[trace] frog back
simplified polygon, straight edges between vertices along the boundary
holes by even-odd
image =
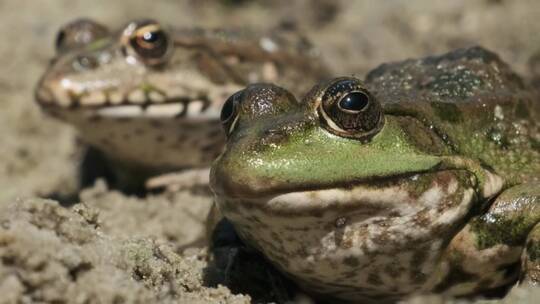
[[[328,77],[330,73],[320,56],[318,51],[306,36],[294,30],[276,28],[264,33],[243,29],[176,28],[173,33],[174,43],[177,47],[196,49],[208,56],[219,58],[221,67],[227,71],[229,78],[238,84],[244,86],[250,83],[263,82],[270,82],[285,86],[294,93],[301,95],[311,88],[312,83]],[[200,72],[204,73],[206,69],[212,67],[199,63]]]
[[[537,93],[530,89],[519,76],[495,54],[481,47],[474,47],[453,51],[442,55],[381,65],[366,76],[366,84],[382,104],[386,114],[413,117],[442,138],[452,153],[478,159],[484,164],[499,173],[519,182],[537,180],[540,174],[539,125],[540,106]]]

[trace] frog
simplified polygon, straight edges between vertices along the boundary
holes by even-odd
[[[296,31],[276,28],[265,32],[231,29],[191,27],[173,27],[151,19],[135,19],[118,29],[111,29],[89,18],[79,18],[62,26],[56,36],[56,53],[36,87],[35,96],[37,103],[45,113],[75,127],[82,140],[92,148],[89,163],[96,166],[105,161],[105,173],[109,174],[111,186],[125,190],[158,187],[174,182],[174,172],[193,172],[189,176],[203,184],[208,182],[208,168],[212,160],[220,153],[225,141],[219,118],[221,107],[227,97],[249,83],[263,81],[287,84],[299,92],[308,90],[305,79],[315,81],[330,73],[319,58],[318,51],[306,37]],[[167,173],[172,173],[173,179],[167,179]],[[164,174],[164,179],[151,180]]]
[[[221,120],[227,136],[226,147],[211,167],[210,185],[215,197],[215,210],[245,245],[262,254],[269,263],[314,299],[331,303],[394,303],[416,295],[435,293],[451,297],[501,296],[516,284],[535,285],[540,284],[540,164],[539,97],[497,54],[479,46],[450,51],[444,54],[383,64],[368,73],[363,80],[350,75],[320,82],[300,98],[282,86],[266,83],[252,84],[232,95],[225,103],[221,113]]]

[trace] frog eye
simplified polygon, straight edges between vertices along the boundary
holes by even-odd
[[[238,117],[237,112],[238,104],[240,100],[243,90],[242,90],[235,93],[228,98],[223,105],[220,116],[221,123],[227,135],[231,133],[234,129]]]
[[[346,137],[362,139],[368,138],[374,135],[381,129],[384,122],[381,105],[360,82],[360,81],[354,78],[340,78],[329,85],[323,93],[321,105],[319,110],[323,125],[327,130],[337,135]]]
[[[338,107],[343,111],[348,111],[352,113],[357,113],[362,111],[366,109],[370,101],[370,97],[366,94],[362,92],[353,92],[347,94],[343,97],[342,97],[338,103]]]
[[[138,56],[144,62],[151,65],[159,65],[163,63],[168,59],[172,46],[168,33],[157,23],[152,21],[145,21],[135,25],[135,29],[130,33],[129,44]]]
[[[55,47],[57,54],[60,54],[64,52],[85,46],[99,39],[106,37],[109,33],[106,27],[89,19],[81,18],[68,23],[61,27],[56,36]]]

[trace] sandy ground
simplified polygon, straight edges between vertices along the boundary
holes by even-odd
[[[0,256],[0,303],[52,302],[69,303],[237,303],[262,302],[278,299],[272,294],[235,295],[225,287],[214,287],[220,276],[211,277],[212,269],[206,264],[206,248],[187,248],[194,244],[200,245],[204,232],[204,219],[211,202],[208,196],[186,192],[137,198],[110,191],[102,183],[78,193],[77,173],[81,151],[74,130],[43,115],[33,101],[33,87],[53,53],[53,43],[56,31],[62,23],[85,15],[112,26],[119,26],[131,18],[150,17],[178,26],[246,26],[263,29],[283,23],[293,23],[308,35],[321,52],[324,59],[337,75],[362,75],[380,63],[442,52],[454,48],[479,44],[496,52],[528,80],[538,76],[529,66],[530,58],[540,58],[540,2],[532,0],[510,1],[334,1],[315,0],[285,1],[220,1],[226,5],[212,1],[66,0],[0,0],[0,67]],[[540,294],[538,288],[514,291],[506,303],[532,303]],[[442,303],[448,300],[436,298],[414,299],[410,303]],[[39,199],[46,197],[62,198],[64,207],[55,201]],[[263,284],[258,290],[267,290]]]

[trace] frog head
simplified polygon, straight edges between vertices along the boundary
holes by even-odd
[[[222,103],[231,92],[231,88],[223,92],[228,83],[238,90],[237,80],[212,55],[211,51],[189,39],[187,34],[178,40],[168,27],[150,19],[132,21],[118,31],[110,31],[104,26],[88,19],[81,19],[69,23],[61,28],[56,39],[56,55],[36,89],[36,99],[43,108],[53,111],[61,117],[76,123],[78,119],[70,119],[79,111],[84,111],[87,116],[110,117],[181,117],[198,118],[206,116],[217,118]]]
[[[153,20],[134,20],[118,31],[111,31],[104,26],[86,18],[69,23],[60,29],[56,41],[56,54],[36,88],[36,101],[45,112],[74,126],[84,141],[104,152],[107,157],[131,167],[137,167],[138,172],[147,171],[152,174],[181,168],[207,165],[220,152],[224,139],[220,131],[219,116],[222,104],[230,94],[239,89],[238,79],[222,64],[220,56],[214,56],[212,51],[196,33],[173,32],[168,27]],[[178,151],[184,152],[184,157],[178,157]]]
[[[230,97],[223,107],[221,118],[229,139],[225,152],[215,161],[212,172],[213,189],[219,194],[228,197],[250,198],[279,195],[290,192],[349,187],[374,179],[409,175],[435,170],[441,162],[440,156],[447,152],[444,142],[417,120],[385,113],[383,107],[372,92],[357,79],[344,76],[316,86],[300,102],[284,89],[268,84],[258,84],[252,85]]]

